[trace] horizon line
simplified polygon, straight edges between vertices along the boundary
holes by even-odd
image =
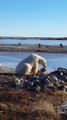
[[[16,36],[12,35],[13,36],[9,35],[0,35],[0,37],[13,37],[26,38],[67,38],[67,36],[18,36],[14,35]]]

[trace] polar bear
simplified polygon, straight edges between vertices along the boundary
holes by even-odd
[[[36,54],[32,53],[32,55],[31,55],[25,59],[20,62],[16,67],[16,69],[15,73],[21,75],[25,75],[36,74],[38,71],[38,64],[40,64],[44,67],[46,67],[46,60],[42,57]]]

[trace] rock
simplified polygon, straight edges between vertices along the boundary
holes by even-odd
[[[38,85],[37,84],[36,91],[37,92],[41,91],[41,87]]]
[[[10,83],[10,87],[15,88],[16,88],[16,84],[15,80],[12,80]]]
[[[65,85],[60,85],[56,87],[59,89],[57,90],[61,90],[66,91],[65,89]]]
[[[63,68],[58,68],[56,71],[52,72],[52,75],[54,75],[59,79],[65,81],[63,82],[67,82],[67,69]]]
[[[15,85],[17,86],[15,87],[23,88],[33,91],[39,91],[40,89],[40,91],[45,89],[46,87],[53,90],[55,89],[67,91],[67,87],[65,81],[66,79],[67,81],[67,73],[66,75],[67,71],[67,70],[61,68],[57,68],[59,69],[55,71],[48,74],[45,74],[44,71],[44,70],[39,71],[37,74],[38,75],[27,75],[29,76],[25,75],[27,76],[23,76],[20,78],[16,77],[15,80],[14,86]],[[47,71],[45,72],[47,73]],[[64,79],[61,79],[62,78]]]
[[[39,79],[39,76],[33,75],[31,75],[29,79],[29,81],[33,81]]]
[[[16,87],[22,88],[24,84],[24,81],[26,81],[22,78],[15,78]]]
[[[49,75],[48,78],[49,81],[55,85],[58,83],[58,78],[54,75]]]
[[[65,85],[64,91],[67,92],[67,86]]]
[[[43,73],[40,73],[39,75],[40,79],[45,80],[47,77],[48,76]]]

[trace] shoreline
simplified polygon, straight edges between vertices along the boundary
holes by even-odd
[[[33,39],[46,40],[67,40],[67,37],[63,36],[65,37],[52,37],[48,36],[50,37],[41,36],[37,37],[38,36],[26,36],[28,37],[22,36],[24,37],[20,36],[21,37],[17,36],[0,36],[0,40],[8,39],[6,40],[10,39],[14,39],[13,40],[17,39],[22,40]]]
[[[39,44],[41,45],[37,44],[33,45],[25,44],[27,45],[23,44],[24,45],[20,44],[9,44],[11,45],[7,44],[6,45],[4,44],[0,44],[0,52],[39,52],[52,53],[67,53],[67,46],[53,45],[47,46],[49,45],[45,45]]]

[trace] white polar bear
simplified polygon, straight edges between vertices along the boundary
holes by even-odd
[[[32,74],[36,74],[38,70],[38,64],[40,64],[44,67],[46,67],[46,60],[42,57],[38,55],[33,53],[33,54],[28,57],[20,62],[17,66],[16,68],[16,72],[14,73],[21,75],[27,75]]]

